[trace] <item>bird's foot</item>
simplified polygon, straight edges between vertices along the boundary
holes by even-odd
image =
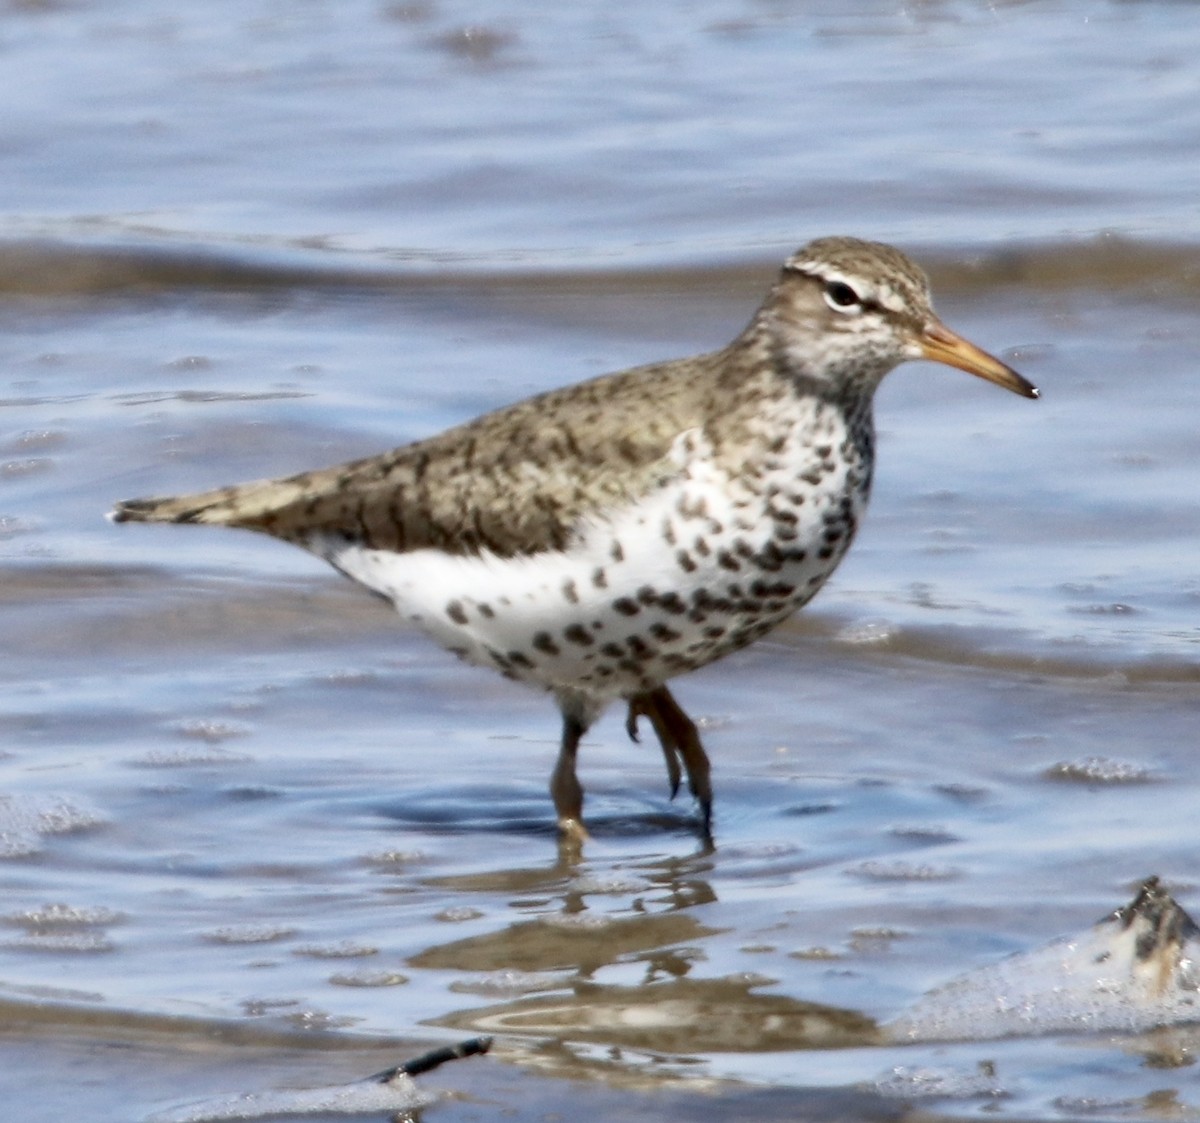
[[[557,822],[560,842],[567,847],[579,847],[589,840],[589,835],[581,820],[577,818],[571,817],[567,818],[559,818]]]
[[[671,801],[677,797],[682,781],[682,758],[678,746],[669,739],[664,739],[647,704],[645,695],[641,695],[629,700],[626,724],[626,731],[633,742],[640,743],[638,728],[639,719],[644,716],[649,717],[659,738],[668,776]]]
[[[557,823],[558,831],[557,848],[559,866],[568,870],[575,868],[583,859],[584,847],[589,840],[589,834],[580,819],[559,817]]]
[[[706,846],[713,847],[714,841],[712,830],[712,799],[702,799],[698,800],[701,814],[701,835]]]
[[[662,748],[671,787],[672,799],[677,794],[683,773],[687,776],[689,789],[700,806],[702,836],[711,844],[712,804],[710,763],[701,743],[697,727],[664,686],[629,699],[626,729],[632,739],[637,740],[637,723],[642,715],[649,718]]]

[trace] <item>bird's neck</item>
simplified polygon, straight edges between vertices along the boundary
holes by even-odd
[[[792,388],[794,393],[811,396],[837,406],[850,419],[864,414],[869,419],[873,395],[884,377],[897,363],[889,356],[860,353],[840,364],[832,355],[818,353],[797,341],[795,331],[782,330],[777,317],[762,309],[728,350],[752,360],[752,369],[768,372],[768,377]],[[726,377],[739,378],[738,364],[725,364]]]

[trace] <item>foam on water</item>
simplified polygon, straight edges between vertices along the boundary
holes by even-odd
[[[283,1117],[302,1117],[312,1115],[362,1115],[372,1113],[407,1113],[430,1105],[436,1098],[421,1091],[411,1079],[386,1082],[364,1082],[323,1088],[244,1093],[220,1097],[155,1113],[146,1119],[144,1123],[224,1123],[230,1121]]]
[[[1200,930],[1154,878],[1147,881],[1135,900],[1080,936],[1061,940],[970,973],[925,996],[915,1007],[885,1027],[889,1037],[898,1041],[965,1040],[1058,1033],[1137,1032],[1161,1026],[1200,1021]]]
[[[0,794],[0,858],[20,858],[35,854],[43,849],[47,838],[88,830],[105,822],[105,816],[70,796],[18,794]]]

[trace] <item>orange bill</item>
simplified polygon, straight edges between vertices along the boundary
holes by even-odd
[[[1036,387],[1010,367],[947,328],[938,321],[933,321],[924,331],[918,341],[924,357],[968,372],[1028,398],[1037,398],[1040,394]]]

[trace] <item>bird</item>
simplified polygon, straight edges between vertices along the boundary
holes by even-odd
[[[538,394],[423,440],[340,465],[186,495],[125,500],[109,514],[114,521],[214,525],[258,531],[308,550],[386,601],[456,656],[553,695],[563,722],[550,787],[561,839],[586,839],[577,758],[581,740],[608,705],[623,702],[631,739],[647,718],[662,750],[673,798],[686,774],[703,837],[711,842],[713,792],[710,762],[695,724],[668,688],[668,681],[740,650],[785,621],[823,586],[846,553],[868,505],[875,459],[873,396],[885,375],[904,361],[925,359],[955,367],[1031,399],[1039,390],[1015,370],[946,327],[933,311],[927,276],[905,254],[883,243],[842,236],[814,239],[787,258],[757,311],[733,342],[713,352],[636,367]]]

